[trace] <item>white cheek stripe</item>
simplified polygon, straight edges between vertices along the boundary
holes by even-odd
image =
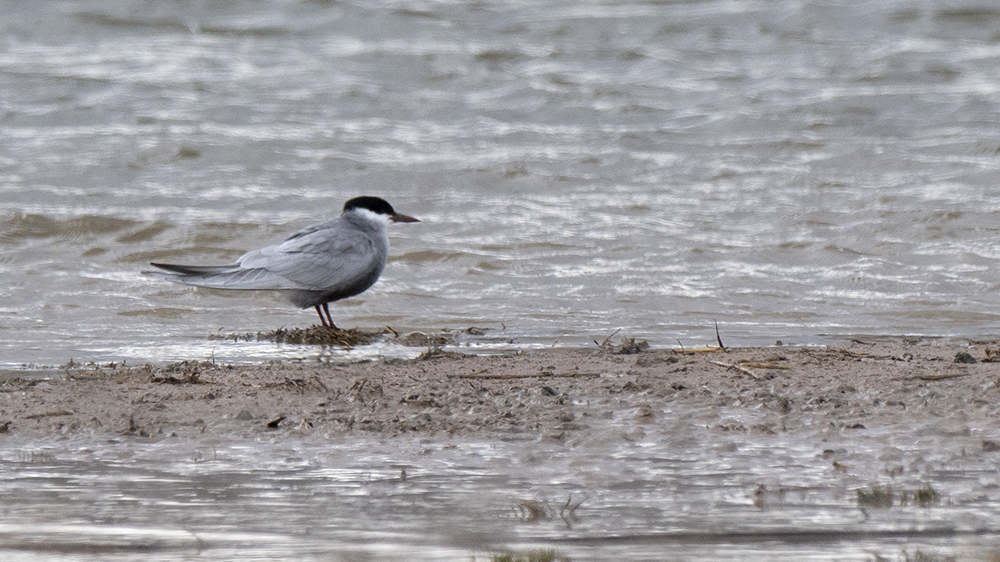
[[[388,225],[391,221],[391,217],[387,215],[379,214],[364,208],[357,208],[352,211],[359,214],[363,217],[374,222],[382,223],[384,225]]]

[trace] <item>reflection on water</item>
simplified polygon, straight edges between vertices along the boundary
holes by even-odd
[[[208,435],[197,441],[160,440],[53,438],[43,443],[6,439],[0,452],[0,549],[6,559],[42,559],[57,554],[83,559],[269,558],[415,560],[466,560],[506,549],[552,548],[574,560],[662,560],[666,551],[672,560],[724,560],[757,554],[776,560],[866,560],[875,553],[895,560],[903,552],[980,559],[1000,548],[998,474],[987,456],[964,456],[974,438],[924,437],[919,447],[894,446],[897,429],[831,438],[825,427],[773,435],[753,432],[754,413],[726,410],[714,419],[724,421],[706,431],[701,414],[637,431],[626,422],[597,422],[585,432],[525,441],[482,441],[454,438],[391,439],[327,437],[303,427],[263,434],[251,442]],[[892,490],[892,506],[879,508],[858,498],[874,489]],[[938,496],[919,503],[913,492],[931,488]]]

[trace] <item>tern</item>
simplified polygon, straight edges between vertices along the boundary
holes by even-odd
[[[386,264],[389,246],[386,226],[391,222],[413,223],[420,220],[396,212],[389,203],[379,197],[361,196],[346,201],[340,217],[304,228],[280,243],[248,252],[231,265],[200,266],[154,263],[150,265],[165,271],[150,271],[145,274],[171,282],[212,289],[277,291],[293,304],[302,308],[314,307],[324,327],[337,330],[329,311],[329,303],[357,295],[371,287],[379,278]]]

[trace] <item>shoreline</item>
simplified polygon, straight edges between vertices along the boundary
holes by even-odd
[[[787,346],[688,350],[628,348],[634,341],[590,349],[553,348],[512,353],[469,355],[433,348],[419,358],[351,362],[226,365],[190,361],[163,366],[150,365],[63,369],[60,376],[7,370],[0,373],[0,428],[4,434],[31,437],[64,434],[128,436],[143,440],[198,438],[208,432],[250,438],[261,433],[306,432],[335,436],[353,434],[452,436],[528,439],[571,435],[613,419],[622,425],[623,435],[639,435],[644,425],[666,419],[668,411],[687,410],[709,418],[720,409],[753,409],[762,422],[730,430],[764,433],[786,431],[822,416],[839,428],[910,423],[921,416],[930,418],[957,411],[992,419],[1000,413],[999,345],[993,343],[924,338],[916,342],[851,340],[836,346]],[[1000,426],[991,432],[983,441],[1000,441]],[[927,391],[936,395],[934,402],[925,398]]]

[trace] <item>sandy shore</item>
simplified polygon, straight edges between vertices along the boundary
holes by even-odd
[[[256,434],[306,431],[331,436],[363,432],[389,436],[404,434],[514,439],[565,439],[603,419],[624,420],[622,438],[640,438],[646,425],[666,420],[665,410],[697,412],[705,429],[765,435],[794,430],[821,417],[833,432],[854,431],[883,426],[915,426],[934,420],[984,429],[977,437],[985,453],[1000,448],[1000,365],[989,361],[1000,347],[993,344],[932,340],[913,342],[873,340],[819,348],[783,347],[735,349],[690,354],[671,350],[644,350],[630,355],[604,350],[548,350],[496,356],[453,355],[404,361],[389,360],[352,364],[278,364],[236,367],[202,363],[133,367],[75,368],[48,379],[33,379],[11,371],[0,377],[0,432],[28,437],[62,434],[130,436],[142,440],[201,437],[207,434],[252,437]],[[761,413],[750,427],[727,422],[718,409],[747,408]]]

